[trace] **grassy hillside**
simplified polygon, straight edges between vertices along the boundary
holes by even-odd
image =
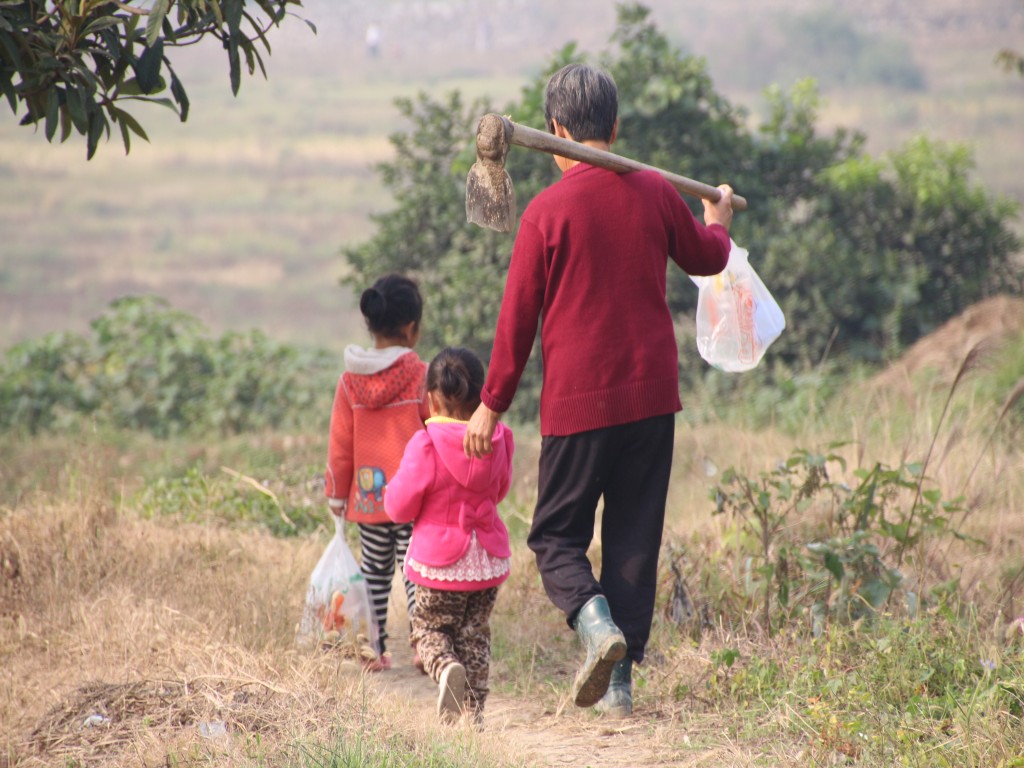
[[[268,81],[247,79],[237,99],[230,97],[223,53],[210,46],[182,52],[175,60],[192,99],[192,113],[186,125],[155,106],[139,115],[153,142],[136,141],[129,157],[112,141],[89,163],[79,143],[51,147],[40,132],[18,127],[9,117],[0,122],[0,303],[4,308],[0,347],[52,330],[80,329],[112,299],[128,293],[155,292],[219,330],[256,327],[278,339],[309,342],[337,349],[363,335],[350,295],[336,284],[345,269],[338,249],[371,234],[370,213],[387,208],[387,197],[371,169],[389,154],[388,134],[397,128],[392,98],[425,90],[435,93],[454,88],[504,104],[557,47],[574,38],[590,52],[603,48],[614,25],[614,4],[571,0],[557,5],[527,0],[495,7],[479,0],[421,3],[392,1],[375,4],[308,0],[306,15],[320,26],[316,37],[295,18],[274,34]],[[868,133],[870,152],[882,152],[921,130],[938,139],[966,142],[975,149],[979,178],[996,191],[1024,201],[1024,147],[1018,132],[1024,121],[1024,80],[998,71],[991,61],[999,47],[1021,47],[1024,3],[1000,0],[980,5],[952,0],[912,10],[889,0],[858,3],[842,1],[832,9],[867,38],[905,47],[923,75],[923,87],[910,91],[869,84],[824,84],[823,126],[844,125]],[[720,90],[757,116],[763,76],[777,71],[785,84],[797,74],[824,75],[823,59],[806,58],[809,42],[784,39],[793,17],[816,10],[816,3],[774,0],[755,5],[729,0],[713,4],[651,0],[655,20],[685,49],[706,57]],[[384,30],[381,56],[370,60],[363,50],[363,32],[372,20]]]

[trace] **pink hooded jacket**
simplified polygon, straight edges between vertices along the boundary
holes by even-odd
[[[509,534],[497,511],[497,505],[509,492],[514,444],[512,431],[499,421],[493,439],[493,453],[480,459],[466,457],[462,446],[467,422],[433,417],[426,422],[426,430],[418,432],[408,442],[398,470],[388,484],[384,497],[385,511],[394,523],[414,522],[413,535],[408,554],[409,558],[428,566],[440,568],[454,564],[468,551],[473,530],[481,547],[494,557],[510,557]]]

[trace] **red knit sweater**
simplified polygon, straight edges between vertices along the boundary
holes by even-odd
[[[678,355],[672,317],[666,301],[667,261],[671,257],[684,271],[696,275],[718,274],[726,265],[730,248],[729,234],[723,226],[699,224],[676,191],[655,172],[618,173],[579,163],[534,199],[524,211],[514,246],[482,400],[490,409],[503,413],[510,406],[541,321],[543,379],[540,408],[541,435],[566,435],[679,411]]]

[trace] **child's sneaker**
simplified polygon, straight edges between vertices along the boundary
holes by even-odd
[[[441,674],[439,682],[439,694],[437,704],[437,713],[442,722],[453,723],[461,717],[466,683],[466,671],[462,664],[454,661],[444,668]]]

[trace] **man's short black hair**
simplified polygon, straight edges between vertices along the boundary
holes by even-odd
[[[554,132],[553,120],[564,126],[576,141],[596,140],[610,142],[617,115],[617,88],[612,77],[602,70],[585,64],[571,64],[562,68],[549,79],[545,94],[545,117],[548,130]]]

